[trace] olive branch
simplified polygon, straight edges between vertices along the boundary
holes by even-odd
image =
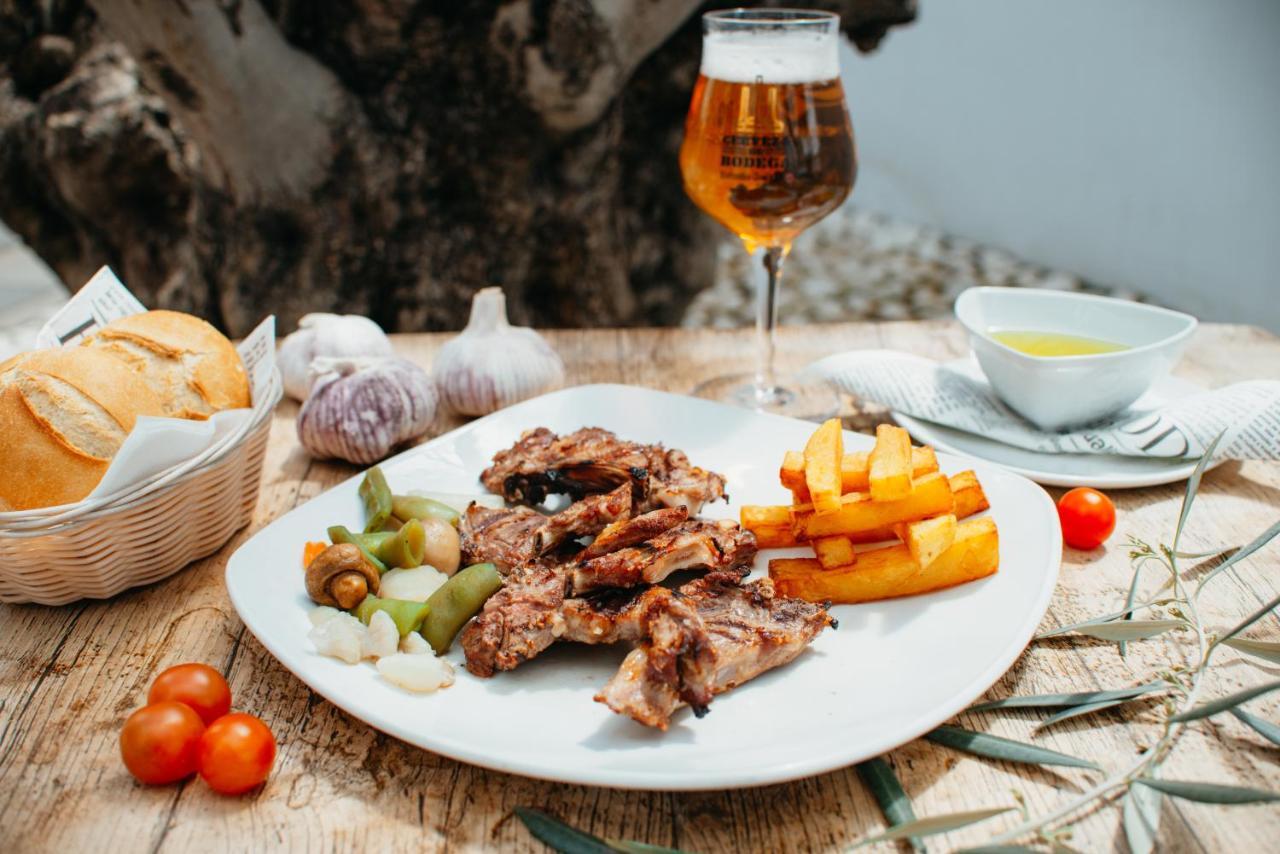
[[[1128,644],[1178,631],[1191,637],[1190,664],[1172,664],[1141,685],[1086,692],[1012,696],[971,706],[966,712],[984,712],[1008,709],[1038,709],[1049,712],[1036,729],[1153,697],[1163,700],[1159,734],[1151,746],[1083,792],[1035,816],[1017,792],[1011,805],[917,818],[902,786],[884,757],[873,758],[856,766],[859,777],[877,801],[889,825],[887,831],[861,840],[855,847],[901,840],[924,852],[924,839],[1017,811],[1021,821],[966,852],[1029,851],[1070,852],[1071,819],[1119,801],[1126,840],[1135,854],[1151,853],[1158,839],[1161,799],[1166,796],[1222,805],[1280,802],[1280,794],[1248,787],[1161,778],[1160,770],[1189,723],[1228,712],[1274,745],[1280,746],[1280,726],[1243,710],[1244,703],[1280,688],[1278,679],[1201,703],[1201,683],[1220,647],[1226,646],[1271,664],[1280,664],[1280,643],[1238,636],[1280,606],[1280,595],[1224,631],[1209,630],[1199,617],[1199,600],[1212,580],[1280,536],[1280,520],[1243,547],[1202,553],[1185,553],[1179,548],[1203,475],[1217,445],[1217,439],[1208,448],[1189,479],[1171,545],[1152,546],[1131,536],[1128,543],[1133,575],[1122,610],[1039,634],[1035,640],[1057,637],[1086,637],[1116,642],[1118,654],[1125,657]],[[1095,763],[1043,747],[944,724],[923,737],[930,742],[978,756],[1024,764],[1067,766],[1102,771]],[[521,807],[514,811],[534,836],[552,848],[567,854],[680,854],[677,850],[632,841],[602,839],[575,829],[542,812]],[[1181,578],[1180,560],[1221,561],[1191,586]],[[1167,576],[1153,595],[1139,602],[1142,574],[1150,568]]]

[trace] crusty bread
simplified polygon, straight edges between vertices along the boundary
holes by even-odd
[[[162,415],[162,402],[134,371],[104,353],[76,348],[33,351],[0,364],[0,510],[21,510],[71,503],[85,498],[96,486],[139,415]]]
[[[165,414],[173,417],[203,419],[220,410],[250,406],[250,390],[244,366],[237,351],[228,339],[202,319],[178,312],[157,310],[118,319],[101,328],[84,342],[85,346],[111,355],[134,369],[164,403]]]

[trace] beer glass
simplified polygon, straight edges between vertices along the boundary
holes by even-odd
[[[764,274],[758,290],[756,316],[758,356],[755,372],[716,378],[698,387],[695,394],[764,411],[810,416],[833,413],[838,404],[833,390],[792,379],[784,384],[775,376],[774,365],[777,290],[782,267],[796,236],[837,208],[851,192],[856,172],[855,146],[839,73],[838,48],[839,17],[828,12],[778,9],[734,9],[704,14],[701,67],[686,120],[680,163],[685,190],[694,202],[741,240],[747,252],[760,257]]]

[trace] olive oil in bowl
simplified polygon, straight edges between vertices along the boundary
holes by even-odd
[[[1128,345],[1120,344],[1100,339],[1054,332],[1017,330],[991,330],[988,334],[996,341],[1019,352],[1036,357],[1062,357],[1092,355],[1117,352],[1131,349]]]

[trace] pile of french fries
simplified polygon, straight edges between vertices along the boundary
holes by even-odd
[[[780,470],[781,484],[792,492],[792,504],[775,506],[747,505],[741,509],[741,525],[755,534],[760,548],[812,547],[814,558],[778,558],[769,561],[769,573],[779,594],[820,602],[850,604],[923,593],[986,577],[997,571],[999,556],[997,527],[991,517],[976,516],[990,506],[973,470],[948,476],[941,473],[932,447],[913,447],[905,430],[891,425],[880,425],[872,451],[844,453],[840,419],[830,419],[813,432],[803,451],[787,451]],[[858,551],[854,546],[892,540],[899,542]]]

